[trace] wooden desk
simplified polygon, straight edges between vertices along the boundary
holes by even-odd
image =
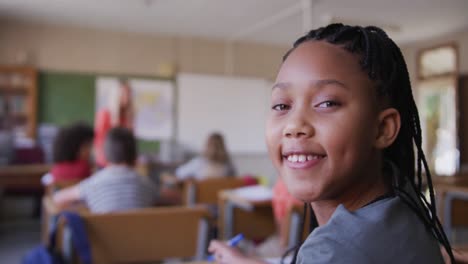
[[[464,175],[460,174],[461,175],[449,176],[433,176],[433,184],[436,185],[441,185],[460,186],[468,186],[468,175]]]
[[[234,191],[227,190],[219,192],[219,214],[218,218],[219,236],[220,239],[227,240],[237,233],[243,233],[246,238],[256,240],[265,238],[275,233],[276,229],[272,208],[271,200],[255,201],[254,203],[236,195]]]
[[[39,216],[41,204],[41,197],[44,191],[44,189],[41,183],[41,177],[50,170],[50,165],[42,164],[31,164],[29,165],[16,165],[0,166],[0,199],[3,194],[22,195],[35,197],[35,200],[33,216]]]
[[[50,165],[44,164],[33,164],[29,165],[18,165],[0,166],[0,187],[19,187],[35,187],[39,189],[43,188],[42,187],[41,182],[41,177],[45,174],[50,170]]]

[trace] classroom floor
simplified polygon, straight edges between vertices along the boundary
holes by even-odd
[[[32,248],[40,243],[40,219],[31,217],[31,213],[33,209],[33,200],[29,198],[17,198],[3,197],[1,205],[0,228],[0,255],[1,263],[10,264],[14,264],[21,263],[21,260],[25,253]]]

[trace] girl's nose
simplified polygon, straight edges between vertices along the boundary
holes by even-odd
[[[300,113],[296,113],[298,114],[293,114],[289,120],[287,122],[286,126],[285,126],[283,135],[287,137],[297,138],[302,137],[308,138],[313,136],[315,132],[314,128],[310,122],[306,119],[304,114]]]

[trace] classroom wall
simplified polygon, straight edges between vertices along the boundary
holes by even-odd
[[[448,43],[454,43],[458,46],[459,60],[459,69],[460,75],[468,75],[468,28],[459,32],[434,37],[429,39],[407,44],[402,46],[402,51],[406,61],[410,75],[411,81],[414,91],[415,98],[417,98],[418,92],[417,65],[417,58],[418,54],[422,49],[429,48]],[[465,89],[459,91],[459,140],[461,151],[461,171],[468,171],[468,104],[464,103],[464,102],[468,101],[468,87],[461,87]]]
[[[29,54],[30,62],[42,70],[48,70],[72,72],[142,75],[155,76],[167,66],[175,65],[179,71],[210,74],[226,74],[227,60],[226,51],[228,47],[227,43],[219,40],[163,35],[157,36],[134,33],[125,33],[65,26],[51,25],[38,25],[29,23],[9,21],[0,21],[0,63],[7,64],[14,63],[19,52],[25,51]],[[272,46],[249,43],[235,43],[233,47],[233,54],[232,75],[259,77],[273,79],[281,61],[282,56],[289,47]]]
[[[227,74],[238,76],[274,79],[282,57],[289,47],[273,46],[250,43],[237,43],[233,45],[232,65],[225,64],[230,59],[226,56],[228,47],[227,43],[219,40],[190,37],[178,37],[166,35],[158,36],[134,33],[125,33],[68,26],[52,25],[43,25],[14,21],[0,21],[0,64],[11,64],[17,62],[18,53],[27,52],[28,56],[28,63],[37,66],[43,73],[42,83],[55,80],[76,73],[83,76],[101,74],[151,76],[164,75],[168,67],[175,66],[179,72],[185,72],[220,75]],[[268,176],[273,182],[274,170],[266,154],[239,154],[233,156],[233,160],[237,167],[240,174],[254,174]],[[58,123],[63,123],[63,116],[52,111],[51,107],[57,103],[57,96],[45,96],[51,92],[56,93],[57,86],[45,89],[40,98],[39,108],[39,114],[43,121],[49,121],[50,117],[56,117],[60,119]]]

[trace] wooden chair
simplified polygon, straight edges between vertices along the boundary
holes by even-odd
[[[153,263],[168,258],[194,258],[198,260],[204,259],[208,241],[208,225],[205,219],[208,214],[206,209],[199,207],[166,207],[160,208],[141,209],[133,211],[104,214],[96,214],[86,213],[82,214],[92,253],[92,259],[94,264],[109,263]],[[69,248],[63,252],[71,252]],[[70,242],[62,244],[69,246]],[[68,256],[69,260],[75,258]]]
[[[254,202],[245,200],[234,195],[230,191],[226,190],[219,193],[218,208],[219,213],[218,214],[218,238],[225,240],[230,239],[234,234],[243,233],[245,238],[258,241],[266,238],[272,235],[276,232],[276,226],[273,213],[271,200],[259,201]]]
[[[183,184],[183,200],[187,206],[191,206],[195,204],[217,204],[218,200],[218,193],[222,190],[230,189],[234,189],[245,185],[243,178],[233,177],[217,177],[198,181],[194,180],[185,181]]]
[[[453,234],[454,228],[460,227],[467,228],[468,226],[468,188],[465,188],[465,190],[457,189],[459,190],[447,190],[444,195],[443,200],[443,223],[444,229],[449,239],[452,240],[452,244],[454,241]]]

